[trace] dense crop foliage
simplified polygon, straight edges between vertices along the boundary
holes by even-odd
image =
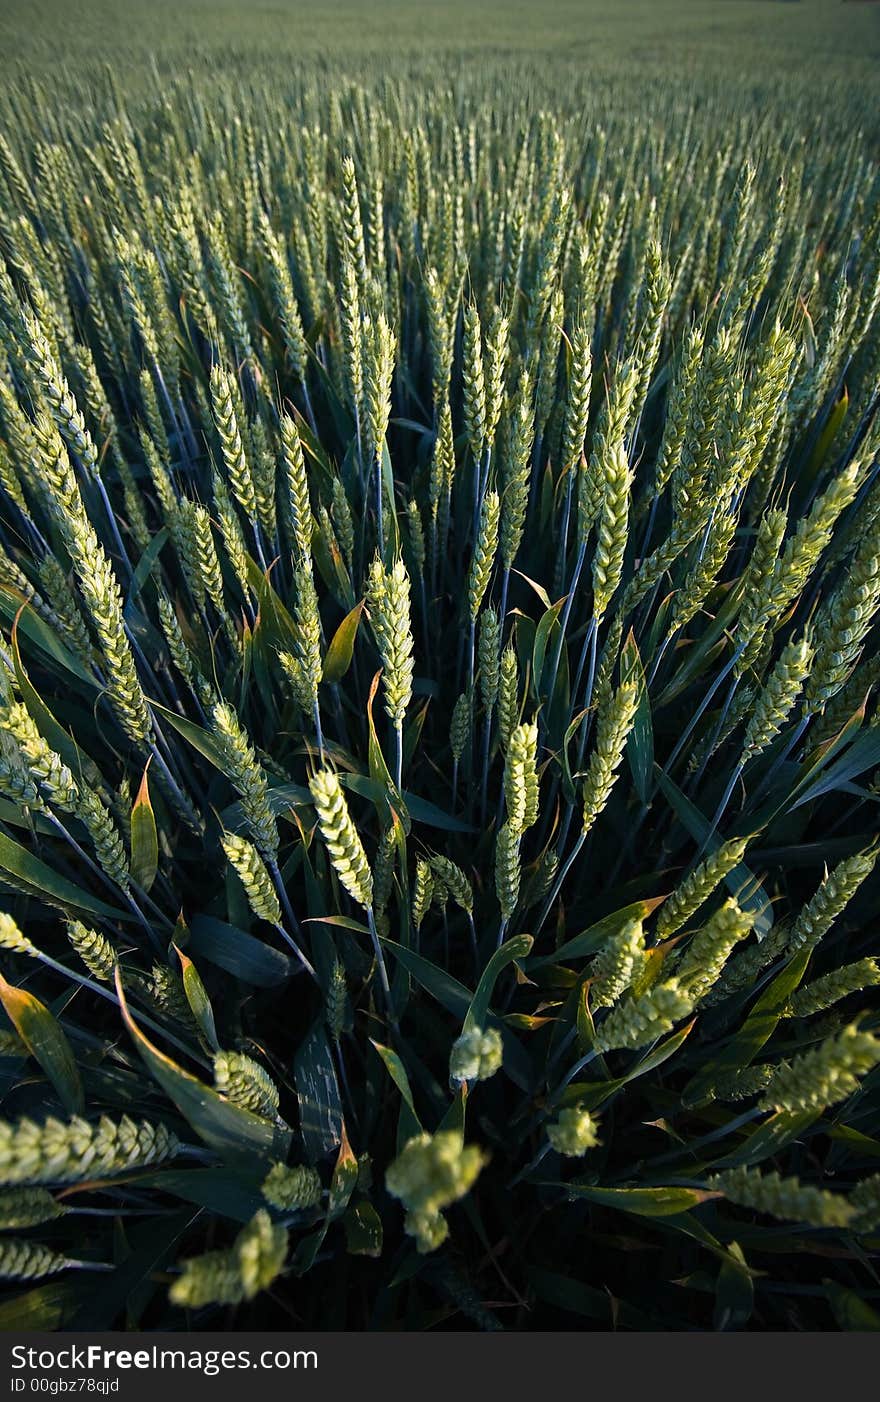
[[[256,68],[148,82],[127,102],[111,74],[9,85],[0,140],[0,868],[2,883],[0,1246],[4,1327],[238,1326],[559,1328],[872,1327],[880,1201],[880,966],[875,932],[880,652],[880,178],[871,105],[794,79],[771,108],[712,85],[680,92],[653,81],[623,99],[613,76],[566,86],[500,63],[433,81],[261,76]]]

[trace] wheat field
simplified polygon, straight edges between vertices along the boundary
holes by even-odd
[[[237,4],[41,0],[0,13],[0,1005],[0,1328],[180,1329],[799,1330],[880,1328],[880,949],[877,942],[880,629],[880,9],[818,0],[558,0],[540,9],[520,3]]]

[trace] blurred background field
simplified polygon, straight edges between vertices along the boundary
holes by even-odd
[[[443,59],[465,64],[496,57],[584,66],[603,72],[626,72],[630,80],[648,76],[726,83],[747,73],[758,83],[808,67],[819,92],[830,82],[880,84],[880,5],[836,0],[581,0],[479,0],[332,0],[321,5],[305,0],[141,0],[5,0],[0,9],[0,46],[7,75],[20,66],[33,70],[111,62],[128,86],[143,81],[143,67],[154,54],[159,66],[206,62],[224,69],[252,61],[279,69],[321,58],[347,65],[375,64],[386,67],[414,60],[427,67]]]

